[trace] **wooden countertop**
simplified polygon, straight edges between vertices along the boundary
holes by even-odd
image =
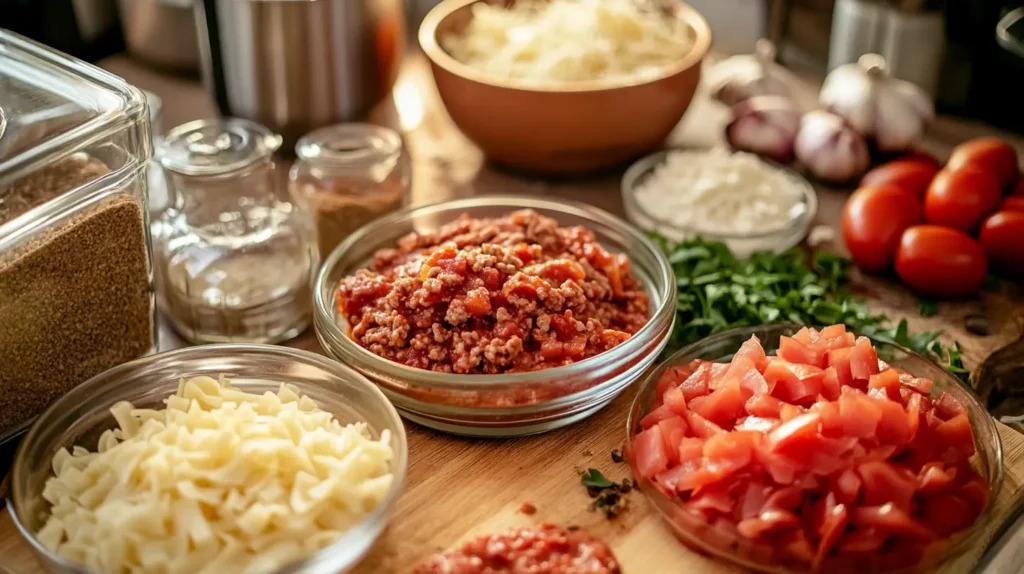
[[[623,443],[626,414],[634,393],[628,390],[613,403],[586,421],[540,436],[502,440],[468,439],[441,434],[407,422],[410,451],[408,484],[388,531],[356,571],[360,573],[396,573],[409,571],[423,557],[473,535],[543,520],[581,526],[609,542],[628,574],[699,570],[718,574],[740,570],[694,553],[679,544],[638,492],[630,495],[630,509],[613,522],[587,510],[590,500],[579,484],[576,467],[596,467],[615,480],[629,476],[628,466],[611,462],[609,452]],[[416,55],[410,57],[394,93],[394,105],[386,104],[374,112],[373,120],[402,128],[413,162],[413,202],[420,203],[488,193],[550,195],[583,201],[621,215],[622,208],[618,187],[621,168],[586,178],[542,179],[493,169],[453,125],[439,102],[426,64]],[[897,284],[879,278],[857,278],[856,291],[870,302],[872,309],[895,318],[906,316],[913,330],[943,329],[963,346],[967,366],[975,368],[986,355],[1019,336],[1024,326],[1024,304],[1015,296],[985,294],[980,300],[942,304],[939,316],[919,318],[913,295]],[[142,68],[121,56],[106,61],[103,66],[163,98],[163,126],[167,129],[192,119],[215,115],[210,98],[203,88],[192,80],[168,77]],[[700,147],[720,144],[727,112],[700,93],[668,143]],[[999,503],[1001,517],[1019,502],[1024,482],[1024,436],[1000,425],[1008,461],[1013,459]],[[43,572],[4,511],[0,517],[0,565],[20,574],[35,574]],[[940,117],[923,147],[943,158],[958,141],[994,131],[989,127]],[[819,188],[818,224],[836,226],[848,191]],[[982,313],[992,321],[993,335],[982,338],[966,333],[963,318],[970,313]],[[969,571],[981,551],[980,547],[943,569],[958,574]],[[164,324],[160,334],[162,351],[184,345]],[[310,331],[288,345],[320,352],[320,346]],[[527,517],[517,512],[524,501],[536,505],[537,515]],[[1024,142],[1017,137],[1006,135],[1024,153]]]

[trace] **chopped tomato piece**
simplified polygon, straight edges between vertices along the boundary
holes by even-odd
[[[689,411],[686,415],[686,419],[693,434],[697,437],[706,439],[717,434],[725,432],[722,428],[706,419],[699,414],[693,411]]]
[[[709,438],[704,445],[704,456],[707,460],[706,465],[710,471],[726,475],[731,474],[747,466],[751,461],[754,450],[761,440],[761,433],[753,431],[733,431],[733,432],[717,434]]]
[[[830,553],[843,534],[849,522],[849,512],[847,508],[844,504],[838,504],[828,512],[820,531],[820,537],[817,550],[813,562],[813,567],[817,568]]]
[[[880,443],[902,445],[910,442],[914,437],[908,415],[900,403],[887,398],[884,391],[880,389],[874,389],[870,391],[869,397],[880,410],[882,414],[877,427],[875,436]]]
[[[812,341],[812,334],[813,330],[806,327],[803,327],[794,334],[792,338],[797,341],[803,344],[810,344]],[[817,336],[817,333],[814,334]]]
[[[908,399],[906,403],[906,410],[907,424],[911,440],[915,437],[920,426],[920,418],[921,406],[923,402],[923,397],[916,393]]]
[[[874,527],[894,535],[899,535],[929,540],[934,539],[936,535],[927,527],[893,504],[889,503],[881,506],[864,506],[852,509],[851,516],[854,523],[867,527]]]
[[[925,499],[922,504],[921,516],[924,523],[938,535],[944,537],[948,537],[968,527],[976,519],[978,514],[972,504],[963,498],[949,492],[941,492]]]
[[[933,387],[933,381],[925,378],[916,378],[912,377],[908,379],[901,379],[901,385],[924,395],[928,395]]]
[[[839,338],[843,338],[847,333],[845,324],[840,323],[833,325],[827,326],[821,329],[819,333],[819,340],[829,340]]]
[[[740,379],[741,390],[745,400],[749,400],[752,396],[767,395],[769,391],[769,386],[761,372],[755,369],[751,369],[744,374]]]
[[[818,400],[809,410],[818,413],[821,417],[821,432],[823,436],[835,437],[841,435],[843,431],[842,419],[839,406],[836,402],[832,402],[825,400]]]
[[[769,487],[762,483],[756,481],[752,481],[747,484],[746,489],[740,499],[737,509],[737,520],[741,520],[755,517],[759,515],[764,508]]]
[[[833,401],[839,398],[841,391],[841,386],[836,367],[830,366],[824,370],[821,381],[821,395],[829,401]]]
[[[806,344],[795,339],[783,336],[780,340],[779,348],[777,354],[780,358],[791,363],[810,365],[821,368],[825,366],[825,360],[826,350],[816,344],[812,343]]]
[[[865,528],[858,528],[847,534],[841,538],[837,546],[840,553],[847,554],[868,554],[876,552],[885,543],[888,538],[888,534],[880,528],[867,527]]]
[[[643,429],[647,429],[658,424],[661,421],[677,415],[666,405],[662,405],[652,411],[643,417],[640,421],[640,425]]]
[[[706,419],[722,427],[731,428],[739,417],[745,414],[744,405],[745,401],[739,380],[733,378],[728,380],[715,391],[700,399],[692,401],[690,409]]]
[[[741,419],[737,423],[733,430],[740,431],[757,431],[763,433],[767,433],[776,427],[781,423],[780,419],[774,418],[765,418],[754,416],[749,416]]]
[[[942,392],[935,401],[934,404],[936,414],[946,422],[958,415],[966,415],[967,412],[963,405],[948,392]]]
[[[991,493],[989,486],[984,480],[979,477],[967,481],[961,486],[959,494],[974,505],[975,513],[979,514],[987,507]],[[957,473],[963,475],[967,473]]]
[[[853,378],[851,368],[851,361],[853,352],[853,348],[841,348],[837,349],[831,349],[828,354],[827,363],[829,367],[834,367],[836,371],[839,382],[842,387],[846,387],[853,384]]]
[[[657,423],[661,430],[661,435],[664,442],[666,455],[670,464],[678,464],[679,460],[679,446],[682,440],[686,435],[689,429],[688,425],[684,419],[679,416],[669,418]]]
[[[852,468],[848,468],[834,478],[835,486],[834,492],[837,494],[837,501],[844,504],[853,505],[858,499],[862,486],[862,481],[856,472]]]
[[[869,377],[868,388],[884,390],[888,398],[897,401],[901,399],[900,390],[899,373],[893,369],[887,369]]]
[[[667,470],[657,473],[653,478],[656,483],[661,485],[671,492],[676,492],[691,488],[689,485],[693,477],[701,468],[702,464],[700,459],[683,460],[681,463]],[[685,484],[686,488],[680,488],[679,484]]]
[[[882,461],[870,461],[860,464],[857,468],[857,473],[862,480],[863,488],[863,504],[870,506],[880,506],[891,502],[898,508],[905,511],[910,511],[913,497],[918,485],[916,477],[910,472]]]
[[[704,364],[700,360],[696,360],[686,365],[672,366],[664,371],[660,376],[656,385],[656,395],[661,396],[672,387],[676,387],[689,377]]]
[[[675,387],[668,390],[663,396],[664,406],[666,407],[674,413],[681,416],[685,414],[688,410],[685,396],[682,390],[677,387]]]
[[[939,425],[935,430],[936,435],[946,449],[941,458],[946,464],[955,464],[969,459],[975,452],[975,445],[969,420],[966,414],[959,414]]]
[[[791,363],[781,359],[772,359],[765,370],[764,377],[773,396],[792,404],[813,402],[821,390],[822,384],[823,372],[820,368],[810,365]]]
[[[931,495],[954,487],[957,471],[956,467],[945,469],[941,462],[929,462],[922,466],[918,476],[918,493],[925,495]]]
[[[730,365],[727,363],[712,363],[711,370],[709,375],[708,388],[711,389],[717,389]]]
[[[703,362],[694,372],[679,385],[686,400],[689,401],[701,396],[707,395],[709,391],[709,383],[713,367],[713,363]]]
[[[867,397],[858,391],[854,390],[841,395],[838,402],[844,433],[848,436],[860,438],[866,438],[874,436],[878,425],[882,417],[882,410]]]
[[[665,448],[665,444],[660,426],[656,425],[649,428],[638,434],[634,440],[634,447],[637,469],[644,478],[651,478],[668,468],[668,458]]]
[[[693,460],[700,461],[703,457],[703,448],[705,440],[701,438],[691,437],[684,437],[680,442],[678,446],[678,461],[682,463]]]
[[[743,520],[739,522],[737,526],[739,533],[749,538],[756,539],[761,538],[771,533],[782,530],[795,528],[800,522],[798,517],[792,512],[784,510],[766,510],[757,517]]]
[[[814,560],[815,551],[806,534],[803,530],[799,529],[792,531],[787,535],[782,538],[781,542],[783,550],[793,557],[804,562],[810,563]]]
[[[780,409],[780,418],[784,423],[799,416],[805,412],[803,408],[799,406],[786,403],[783,402]]]
[[[768,359],[759,339],[754,335],[749,340],[743,343],[738,351],[735,353],[733,361],[739,358],[744,358],[750,361],[759,372],[763,372],[768,363]]]
[[[733,513],[733,504],[727,488],[723,488],[720,483],[716,483],[700,490],[691,497],[686,506],[692,510],[700,512],[706,515],[713,515],[714,513],[729,514]]]
[[[789,448],[803,446],[817,437],[820,418],[820,414],[811,412],[803,414],[784,423],[767,435],[767,444],[770,450],[777,451]]]
[[[854,380],[868,380],[870,376],[879,372],[878,356],[871,344],[870,340],[866,338],[860,338],[852,350],[850,358],[850,367],[851,375]]]
[[[745,408],[748,413],[753,416],[768,418],[779,418],[781,411],[782,401],[769,395],[755,395],[746,401]]]

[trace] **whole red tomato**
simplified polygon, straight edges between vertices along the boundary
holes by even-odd
[[[1024,196],[1008,196],[1001,202],[998,209],[1002,211],[1006,210],[1011,211],[1024,211]]]
[[[938,165],[918,159],[898,159],[879,166],[869,171],[861,180],[860,185],[864,187],[872,187],[888,184],[892,184],[917,197],[923,197],[929,186],[939,169]]]
[[[1005,210],[994,213],[985,220],[980,229],[979,239],[990,260],[1004,270],[1015,275],[1024,275],[1024,211],[1011,211]]]
[[[901,236],[895,259],[895,268],[898,275],[908,286],[922,294],[939,297],[958,297],[976,293],[983,285],[987,276],[987,260],[985,252],[979,243],[962,231],[937,225],[922,224],[910,227]]]
[[[1015,185],[1011,191],[1011,195],[1016,196],[1020,195],[1024,195],[1024,177],[1020,177]]]
[[[1015,149],[1006,142],[998,138],[990,137],[983,137],[970,140],[955,147],[947,163],[947,168],[954,170],[967,166],[972,166],[990,172],[997,180],[1001,188],[1005,188],[1017,180],[1018,172],[1017,154]]]
[[[894,185],[882,185],[877,187],[861,187],[851,195],[844,207],[841,224],[844,241],[856,265],[867,272],[877,272],[888,268],[892,263],[901,234],[910,226],[923,221],[922,205],[919,199]]]
[[[925,195],[924,204],[925,217],[929,222],[968,231],[974,229],[986,215],[995,209],[1001,197],[1001,191],[998,181],[989,173],[977,168],[968,166],[957,169],[945,168],[939,172],[931,183]]]

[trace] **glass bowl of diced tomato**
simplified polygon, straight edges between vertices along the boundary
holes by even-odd
[[[644,381],[629,414],[626,453],[638,485],[682,542],[697,549],[763,572],[913,572],[932,568],[982,543],[983,525],[1003,480],[1003,454],[996,425],[971,389],[930,360],[907,349],[850,333],[841,325],[814,329],[791,324],[737,329],[711,336],[674,354]]]

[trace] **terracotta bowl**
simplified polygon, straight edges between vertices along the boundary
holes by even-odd
[[[639,80],[615,79],[538,86],[516,81],[497,80],[451,57],[440,45],[445,36],[461,33],[472,18],[471,5],[481,1],[497,4],[509,4],[500,0],[443,0],[426,16],[419,30],[419,43],[429,59],[440,96],[453,122],[494,162],[525,170],[549,173],[574,173],[621,163],[659,147],[676,125],[690,104],[700,78],[701,64],[710,46],[711,34],[707,22],[694,8],[680,2],[666,4],[673,13],[688,24],[694,36],[693,48],[688,54],[662,68],[659,74]]]

